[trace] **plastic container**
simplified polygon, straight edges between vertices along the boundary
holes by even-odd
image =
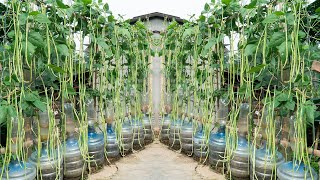
[[[143,114],[143,118],[142,121],[144,129],[144,138],[145,142],[148,142],[149,143],[153,141],[153,135],[151,122],[148,114]]]
[[[277,174],[278,180],[318,180],[318,174],[313,170],[315,169],[307,167],[302,163],[299,165],[298,163],[294,163],[291,161],[283,163],[277,168]],[[310,172],[311,170],[311,174]]]
[[[106,148],[107,158],[118,158],[120,154],[118,141],[117,140],[116,134],[112,127],[112,124],[107,124],[107,135]]]
[[[93,125],[96,121],[97,123],[97,112],[95,106],[94,99],[88,99],[86,103],[87,107],[86,112],[87,110],[87,117],[89,124],[89,125]]]
[[[193,147],[194,157],[201,162],[205,162],[207,158],[208,150],[208,146],[207,146],[205,134],[201,126],[201,129],[194,135],[193,140]]]
[[[169,143],[169,147],[170,147],[176,150],[179,150],[181,146],[180,145],[180,133],[182,121],[179,118],[178,120],[172,121],[170,126]]]
[[[89,126],[88,129],[88,152],[90,157],[89,165],[92,167],[102,167],[104,164],[105,159],[104,152],[104,135],[101,133],[97,133],[94,128],[93,126]]]
[[[257,179],[262,179],[267,180],[276,179],[276,169],[280,164],[284,163],[284,159],[281,153],[277,151],[275,152],[275,156],[271,156],[273,155],[269,152],[265,146],[263,148],[256,150],[255,154],[254,165],[255,166],[253,169],[253,163],[251,158],[250,161],[251,162],[250,169],[250,179],[254,180]],[[255,171],[255,174],[252,172]]]
[[[11,161],[8,166],[6,166],[3,172],[3,174],[1,178],[3,180],[33,180],[35,179],[37,174],[36,167],[32,164],[27,162],[23,162],[16,160],[11,160]],[[2,172],[2,168],[1,167],[0,172]]]
[[[161,130],[160,135],[160,141],[166,144],[170,143],[169,142],[170,127],[171,121],[170,116],[169,114],[165,114],[163,118]]]
[[[81,179],[84,166],[83,156],[81,154],[79,146],[78,141],[79,140],[72,136],[68,138],[65,143],[64,156],[64,179]]]
[[[49,126],[49,120],[48,111],[43,111],[45,112],[39,112],[39,120],[40,132],[41,142],[44,142],[48,140]]]
[[[144,129],[143,125],[141,121],[137,119],[133,119],[135,120],[132,120],[133,138],[133,145],[135,150],[140,149],[144,147],[144,138],[145,134],[144,133]]]
[[[132,150],[133,136],[133,130],[131,125],[129,121],[125,121],[122,123],[121,132],[121,143],[120,145],[121,153],[125,154],[131,151]]]
[[[211,133],[209,143],[209,164],[215,167],[223,167],[225,159],[225,153],[226,141],[225,130],[225,126],[221,126],[216,133]]]
[[[191,155],[193,152],[193,125],[192,121],[186,120],[184,120],[182,125],[180,133],[181,141],[181,146],[182,152],[187,153],[185,154]]]
[[[233,152],[232,158],[230,162],[230,167],[232,179],[240,180],[245,180],[250,178],[249,171],[249,148],[247,140],[244,137],[240,136],[239,136],[237,145],[237,149]]]
[[[248,117],[249,119],[248,115],[250,110],[250,107],[248,103],[242,103],[240,106],[239,120],[238,121],[237,125],[239,130],[238,131],[239,135],[240,135],[244,136],[248,134]]]
[[[220,126],[225,126],[226,122],[227,121],[229,112],[228,103],[226,99],[220,99],[219,102],[219,106],[217,112],[217,121],[219,122]]]
[[[50,153],[47,147],[46,143],[43,143],[42,147],[39,158],[38,155],[38,151],[34,151],[31,155],[30,159],[30,163],[37,167],[38,175],[39,179],[52,180],[58,179],[61,180],[63,179],[63,160],[62,158],[56,149],[50,150]]]

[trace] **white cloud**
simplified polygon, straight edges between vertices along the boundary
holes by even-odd
[[[110,9],[114,15],[124,15],[124,18],[127,19],[137,16],[149,13],[155,12],[159,12],[168,14],[181,17],[188,20],[190,16],[194,14],[197,16],[199,16],[206,2],[210,2],[210,0],[105,0],[105,2],[108,2]]]

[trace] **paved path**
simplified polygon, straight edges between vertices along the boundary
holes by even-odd
[[[208,166],[199,165],[198,163],[191,158],[168,149],[166,146],[157,141],[149,145],[143,150],[127,156],[115,163],[115,165],[105,166],[103,170],[96,174],[90,175],[89,178],[91,180],[104,180],[108,179],[117,180],[126,180],[130,179],[137,180],[198,180],[204,179],[217,180],[222,180],[224,179],[222,175],[214,173]]]

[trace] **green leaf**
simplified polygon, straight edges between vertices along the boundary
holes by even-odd
[[[307,119],[307,123],[309,124],[313,124],[314,122],[314,117],[316,110],[316,106],[307,102],[305,103],[308,105],[303,105],[304,109],[304,113],[306,114]]]
[[[92,0],[82,0],[82,2],[86,5],[93,3],[92,2]]]
[[[27,20],[28,15],[26,14],[28,13],[22,13],[21,15],[20,13],[19,20],[19,24],[21,25],[25,25]]]
[[[37,32],[33,31],[29,33],[28,36],[28,41],[29,41],[34,45],[38,47],[44,47],[45,45],[44,41],[42,37],[39,32]]]
[[[108,18],[108,22],[113,22],[114,20],[114,16],[113,15],[109,15]]]
[[[187,29],[183,32],[182,39],[186,39],[185,38],[192,35],[193,33],[193,28],[189,28]]]
[[[248,72],[249,73],[256,73],[261,71],[266,65],[265,64],[261,64],[256,66],[255,66],[251,68]]]
[[[9,105],[8,107],[7,105],[7,112],[8,118],[13,118],[17,117],[17,113],[16,109],[13,105]]]
[[[28,14],[31,16],[35,16],[39,14],[42,14],[38,11],[33,11]]]
[[[121,28],[120,30],[119,28],[119,34],[120,34],[128,38],[129,39],[131,39],[131,36],[129,30],[125,28]]]
[[[276,15],[274,14],[270,14],[261,22],[265,24],[277,22],[276,21],[280,18]]]
[[[252,0],[250,3],[250,4],[244,6],[244,8],[248,9],[252,9],[255,8],[256,4],[257,4],[257,0]]]
[[[293,111],[295,108],[295,102],[291,100],[292,101],[288,101],[285,103],[285,107],[290,110]]]
[[[29,55],[33,55],[35,52],[36,47],[30,42],[28,40],[27,44],[26,41],[23,41],[21,42],[23,47],[22,49],[24,53],[25,52],[27,48],[27,54]]]
[[[294,13],[287,13],[286,18],[288,24],[290,25],[294,25],[295,19],[294,15],[292,14]]]
[[[274,108],[276,108],[281,104],[277,99],[277,97],[274,101]]]
[[[12,31],[11,31],[6,35],[10,38],[14,38],[15,37],[15,33],[12,29]]]
[[[256,51],[257,47],[257,45],[255,44],[248,44],[245,49],[244,55],[249,56],[250,55],[254,55]]]
[[[228,6],[231,2],[231,0],[222,0],[221,2],[224,4]]]
[[[69,7],[67,6],[60,0],[56,0],[58,7],[62,9],[66,9]]]
[[[31,92],[26,92],[24,98],[25,101],[29,102],[33,102],[39,98],[33,93]]]
[[[68,56],[69,55],[69,51],[68,47],[64,44],[59,44],[55,47],[57,47],[58,53],[60,55]]]
[[[106,50],[110,49],[109,48],[109,45],[105,43],[105,41],[102,37],[98,37],[100,38],[97,38],[97,43],[98,45]]]
[[[286,52],[287,47],[288,49],[289,54],[291,51],[291,46],[292,42],[290,41],[285,41],[281,43],[282,44],[277,47],[279,51],[280,54],[285,54]]]
[[[301,39],[306,37],[306,33],[300,30],[298,32],[298,37]]]
[[[244,84],[241,86],[240,87],[238,91],[239,94],[244,95],[246,93],[247,89],[247,85],[245,84]]]
[[[51,23],[51,22],[47,17],[45,14],[39,14],[35,16],[34,20],[40,23],[45,23],[46,24]]]
[[[6,123],[7,121],[7,119],[8,115],[7,117],[8,112],[7,114],[8,110],[7,112],[7,106],[3,105],[1,105],[0,108],[0,123],[1,125]]]
[[[315,11],[316,13],[320,13],[320,7],[318,7]]]
[[[288,100],[292,99],[292,96],[286,93],[281,93],[277,95],[276,99],[280,102],[288,101]]]
[[[210,10],[210,6],[207,2],[204,7],[204,10],[208,12]]]
[[[67,84],[67,91],[69,95],[76,95],[76,92],[73,87],[69,84]]]
[[[285,40],[285,33],[281,32],[274,32],[273,36],[272,34],[269,44],[267,45],[271,48],[281,45]]]
[[[105,11],[109,11],[109,6],[107,2],[103,7],[103,8]]]
[[[203,40],[201,35],[200,34],[197,38],[197,45],[201,45],[201,44]]]
[[[217,43],[217,39],[213,37],[209,39],[207,44],[206,44],[204,48],[208,50],[212,48],[212,46],[216,44]]]
[[[285,15],[285,13],[281,11],[277,11],[273,13],[276,15],[279,16]]]
[[[56,73],[66,73],[66,71],[60,67],[56,66],[52,64],[49,64],[48,67],[54,71]]]
[[[38,99],[34,101],[33,104],[33,105],[39,109],[39,110],[44,111],[48,108],[47,107],[46,104]]]

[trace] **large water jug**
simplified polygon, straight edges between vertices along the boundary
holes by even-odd
[[[181,146],[180,145],[180,133],[182,121],[179,119],[177,120],[173,120],[171,123],[170,127],[169,142],[169,147],[175,150],[179,150]]]
[[[284,158],[280,152],[276,151],[274,156],[272,156],[271,151],[267,150],[266,146],[264,146],[260,149],[256,150],[255,155],[254,164],[250,158],[251,165],[250,163],[250,179],[259,179],[257,180],[263,179],[267,180],[276,179],[276,169],[278,166],[284,162]],[[254,170],[255,174],[253,172]]]
[[[230,167],[232,179],[239,180],[244,180],[249,179],[249,148],[247,140],[246,141],[245,137],[239,136],[237,145],[237,149],[233,152],[232,158],[230,162]]]
[[[225,151],[226,143],[225,128],[224,126],[220,126],[217,132],[211,133],[209,143],[209,163],[214,167],[223,167],[225,162]]]
[[[186,153],[188,155],[192,155],[193,151],[193,125],[192,121],[186,120],[184,120],[182,125],[180,133],[181,141],[181,148],[182,152]]]
[[[132,120],[133,137],[133,148],[134,150],[138,150],[144,147],[144,129],[143,125],[141,121],[137,119],[133,119],[135,120]]]
[[[112,124],[107,124],[107,136],[106,147],[107,157],[109,161],[112,161],[119,158],[120,153],[119,149],[119,145],[117,139],[115,131],[113,129]]]
[[[193,139],[193,150],[195,159],[201,162],[205,162],[207,158],[208,150],[207,142],[206,139],[205,134],[202,128],[201,126],[201,128],[195,135]]]
[[[93,126],[89,126],[88,129],[88,151],[90,159],[89,163],[91,167],[101,168],[104,164],[105,160],[104,149],[104,135],[101,133],[97,133],[94,127]]]
[[[152,142],[153,140],[153,133],[152,128],[151,121],[148,114],[143,114],[143,118],[142,120],[144,128],[144,140],[146,144],[148,144]]]
[[[120,136],[121,138],[120,143],[121,141],[120,147],[122,156],[132,151],[133,139],[133,130],[131,125],[129,121],[124,121],[121,126],[121,134]]]
[[[303,163],[294,163],[291,161],[283,163],[277,168],[277,176],[279,180],[318,180],[318,175],[314,170],[313,168],[305,166]]]
[[[170,126],[171,121],[170,116],[169,114],[165,114],[163,118],[162,123],[160,135],[160,141],[165,144],[168,145],[169,143]]]
[[[30,159],[30,163],[37,167],[39,178],[39,179],[52,180],[58,179],[62,180],[63,178],[63,160],[61,154],[56,149],[48,150],[47,144],[46,143],[42,143],[42,147],[40,152],[40,156],[38,156],[38,152],[37,150],[32,153]]]
[[[0,172],[3,172],[3,174],[1,178],[3,180],[33,180],[35,179],[37,174],[36,169],[36,168],[33,164],[16,160],[11,160],[11,161],[8,166],[5,167],[3,171],[3,169],[0,169]]]
[[[81,179],[83,175],[86,175],[83,172],[84,166],[84,162],[83,157],[81,153],[78,141],[79,140],[72,136],[71,136],[66,140],[65,144],[64,157],[64,178],[67,179]]]

